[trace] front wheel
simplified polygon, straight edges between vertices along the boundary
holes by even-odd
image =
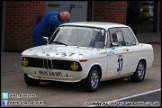
[[[98,87],[100,83],[100,77],[99,72],[100,72],[98,68],[97,67],[93,67],[90,71],[86,79],[83,80],[82,83],[83,86],[86,91],[93,92],[97,91]]]
[[[133,75],[131,77],[132,80],[136,82],[142,82],[144,80],[146,71],[146,67],[143,61],[140,61],[137,66],[137,68]]]
[[[36,86],[40,84],[40,80],[33,79],[29,77],[28,76],[28,75],[24,73],[24,79],[25,83],[29,86]]]

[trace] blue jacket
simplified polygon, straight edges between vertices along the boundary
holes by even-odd
[[[41,36],[45,36],[50,38],[53,33],[57,27],[61,24],[62,24],[61,20],[60,19],[60,15],[59,14],[61,13],[57,12],[51,12],[47,14],[39,23],[35,28],[38,32],[41,32],[39,33],[43,35]]]

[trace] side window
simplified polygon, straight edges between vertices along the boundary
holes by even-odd
[[[130,30],[129,28],[121,28],[121,30],[123,33],[124,38],[125,42],[125,45],[128,46],[135,45],[136,43],[135,37],[134,36]]]
[[[118,42],[117,34],[115,33],[114,32],[111,36],[112,38],[112,42]]]
[[[111,44],[113,42],[118,42],[117,35],[116,36],[117,30],[116,28],[110,28],[109,31],[110,36],[110,40]]]
[[[124,46],[125,45],[123,36],[121,30],[120,30],[117,28],[112,28],[108,30],[110,31],[110,32],[111,42],[119,43],[118,44],[118,46]]]
[[[118,46],[124,46],[125,45],[122,33],[123,32],[119,31],[115,34],[117,34],[118,42]]]

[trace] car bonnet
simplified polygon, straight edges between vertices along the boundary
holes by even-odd
[[[37,57],[44,58],[44,57],[48,58],[49,56],[49,58],[62,59],[77,59],[77,60],[79,59],[92,58],[96,56],[97,54],[98,56],[98,50],[100,49],[93,48],[73,46],[56,45],[55,45],[45,45],[41,46],[30,48],[22,52],[22,56],[29,56],[27,57],[31,56],[36,58]]]

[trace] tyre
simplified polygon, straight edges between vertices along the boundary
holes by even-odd
[[[137,66],[137,68],[133,75],[131,77],[132,80],[136,82],[142,82],[144,80],[146,71],[146,67],[143,61],[140,61]]]
[[[40,84],[40,80],[33,79],[29,77],[28,76],[28,75],[24,73],[24,79],[25,83],[29,86],[36,86]]]
[[[100,83],[100,73],[99,75],[100,72],[98,68],[97,67],[93,67],[90,71],[86,79],[82,80],[82,85],[85,90],[89,92],[93,92],[97,91],[98,87]]]

